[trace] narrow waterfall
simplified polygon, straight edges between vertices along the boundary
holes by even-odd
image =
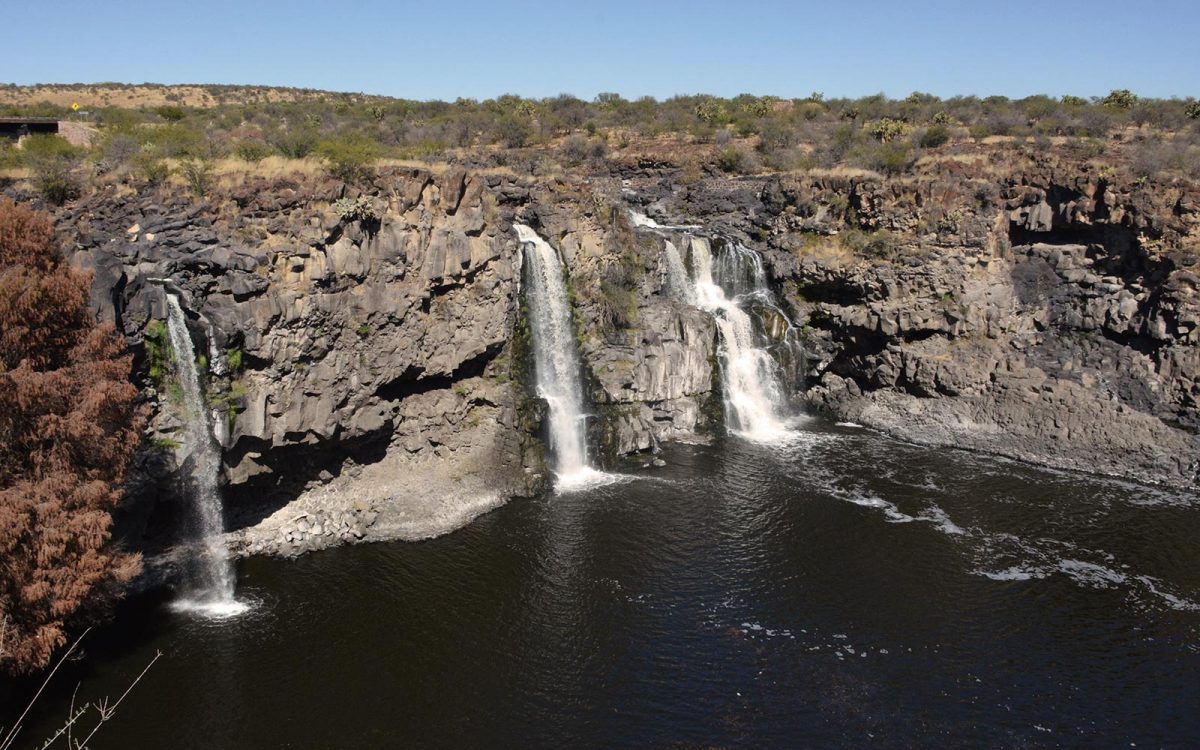
[[[742,308],[756,297],[771,300],[761,260],[755,252],[740,246],[730,247],[715,264],[709,240],[694,236],[690,242],[695,304],[714,315],[721,338],[721,357],[723,368],[724,402],[727,423],[732,431],[754,440],[769,441],[785,434],[787,430],[782,411],[787,399],[778,371],[778,365],[767,350],[757,344],[752,317]]]
[[[664,247],[666,263],[666,271],[665,286],[669,295],[689,305],[696,305],[694,286],[688,276],[686,267],[677,247],[671,240],[664,240]]]
[[[192,513],[192,532],[198,543],[197,553],[187,562],[186,589],[184,600],[177,604],[180,609],[192,609],[212,614],[234,614],[243,608],[234,598],[234,571],[223,538],[223,509],[217,481],[220,467],[220,455],[209,426],[208,411],[196,366],[193,343],[187,329],[185,316],[176,295],[168,295],[168,330],[175,357],[175,365],[183,400],[184,442],[181,448],[190,460],[190,471],[187,477],[187,491]]]
[[[527,284],[525,292],[528,303],[537,393],[548,403],[550,436],[553,465],[560,489],[582,485],[601,475],[589,466],[580,360],[577,350],[571,318],[571,309],[563,274],[563,265],[556,250],[527,226],[518,224],[514,227],[523,246],[522,260]]]

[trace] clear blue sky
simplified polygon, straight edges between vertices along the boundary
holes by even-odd
[[[1200,0],[1091,0],[1077,3],[995,0],[946,2],[835,0],[825,2],[742,0],[671,2],[608,0],[550,2],[441,0],[346,3],[206,0],[147,2],[7,0],[0,14],[0,83],[124,82],[265,84],[372,93],[419,99],[489,98],[506,92],[536,97],[568,92],[589,100],[599,91],[616,91],[629,98],[692,93],[806,95],[817,89],[829,96],[857,96],[880,92],[899,97],[917,89],[945,96],[965,94],[1022,96],[1035,93],[1093,95],[1124,87],[1144,96],[1200,96]]]

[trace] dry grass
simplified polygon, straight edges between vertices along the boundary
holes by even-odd
[[[790,174],[806,175],[816,177],[855,178],[866,179],[883,180],[884,176],[878,172],[861,168],[846,166],[838,166],[831,168],[823,168],[817,167],[792,171]]]
[[[828,236],[820,235],[805,235],[804,243],[796,252],[797,256],[803,259],[812,259],[826,265],[849,265],[861,260],[849,249],[843,244],[837,235]]]
[[[223,103],[233,104],[291,102],[320,99],[333,95],[329,92],[259,86],[231,87],[219,92],[200,85],[181,85],[173,86],[150,84],[124,86],[105,84],[47,84],[0,88],[0,104],[22,106],[43,102],[65,107],[77,102],[82,108],[116,107],[137,109],[171,105],[199,108],[213,107]],[[381,98],[354,93],[350,99],[372,100]]]

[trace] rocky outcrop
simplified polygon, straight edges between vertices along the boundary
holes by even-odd
[[[1119,190],[1098,175],[1061,179],[1062,167],[1037,166],[996,181],[973,180],[942,172],[914,180],[840,179],[775,180],[763,186],[760,206],[753,213],[776,272],[806,326],[812,366],[808,401],[819,409],[918,442],[976,449],[1039,463],[1194,487],[1200,467],[1200,346],[1197,284],[1200,214],[1194,188],[1141,185]]]
[[[710,315],[671,299],[665,289],[667,269],[660,239],[633,231],[623,202],[604,197],[602,192],[585,190],[550,199],[540,196],[531,207],[532,218],[563,255],[568,266],[581,351],[591,380],[590,399],[600,418],[593,423],[594,440],[604,448],[608,460],[631,453],[656,451],[662,442],[702,440],[715,425],[710,408],[716,386],[715,372],[716,328]]]
[[[363,194],[331,181],[310,188],[288,181],[247,185],[216,205],[100,194],[61,217],[60,225],[74,241],[74,262],[95,271],[94,296],[101,314],[116,321],[134,342],[147,338],[151,321],[163,319],[165,293],[181,295],[199,350],[207,353],[209,393],[224,449],[225,478],[233,516],[246,525],[357,466],[387,460],[400,478],[406,465],[439,460],[447,487],[465,467],[488,469],[488,497],[532,492],[541,480],[541,450],[522,421],[527,396],[512,378],[510,337],[517,317],[517,243],[485,181],[453,170],[439,176],[411,170],[385,175],[374,190]],[[167,387],[147,382],[149,393],[161,390],[154,441],[168,446],[177,424]],[[395,481],[391,496],[373,498],[384,506],[404,505],[405,482]],[[358,201],[364,216],[339,215],[341,200]]]
[[[760,251],[806,347],[803,400],[816,409],[920,442],[976,449],[1046,464],[1193,487],[1197,483],[1200,419],[1200,192],[1187,185],[1115,185],[1085,166],[1032,158],[999,175],[950,160],[903,179],[835,174],[736,179],[713,176],[683,186],[663,164],[618,178],[556,180],[393,169],[363,191],[335,182],[260,181],[203,202],[149,195],[97,194],[59,215],[75,264],[93,270],[96,309],[141,345],[140,372],[149,373],[154,346],[152,321],[164,318],[164,294],[181,295],[199,351],[207,352],[209,394],[224,450],[224,480],[240,552],[293,554],[346,541],[423,538],[455,528],[513,495],[536,491],[544,481],[541,405],[532,391],[520,296],[520,251],[511,222],[531,224],[560,251],[565,263],[591,411],[591,440],[606,460],[656,450],[665,441],[701,440],[721,426],[713,317],[672,298],[666,286],[665,234],[632,228],[625,209],[632,202],[658,219],[701,223],[705,235],[731,237]],[[154,435],[139,460],[142,495],[164,494],[174,462],[170,444],[179,423],[169,387],[146,376],[143,386],[157,407]]]
[[[1188,183],[1156,184],[1141,180],[1123,182],[1083,161],[1020,149],[1001,166],[947,160],[921,165],[914,177],[898,178],[834,173],[760,178],[709,178],[687,185],[656,179],[630,179],[625,186],[653,217],[703,223],[706,230],[736,237],[762,252],[806,340],[808,404],[837,418],[853,420],[917,442],[981,450],[1039,463],[1194,487],[1200,467],[1200,365],[1197,333],[1198,277],[1200,270],[1200,190]]]

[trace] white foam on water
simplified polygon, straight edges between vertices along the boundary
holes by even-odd
[[[1200,604],[1189,599],[1175,595],[1165,590],[1165,584],[1160,580],[1147,576],[1137,576],[1136,579],[1144,585],[1148,591],[1163,601],[1171,608],[1178,611],[1200,611]]]
[[[254,605],[247,602],[235,600],[203,600],[183,599],[172,602],[169,606],[172,611],[198,616],[208,619],[219,620],[236,618],[252,610]]]
[[[1049,574],[1045,571],[1037,568],[1030,568],[1019,566],[1012,567],[998,571],[991,571],[978,569],[971,571],[972,574],[981,576],[998,581],[1021,581],[1045,578]]]
[[[604,472],[588,467],[581,467],[565,473],[556,473],[555,489],[560,493],[579,492],[626,481],[632,481],[635,477],[623,474]]]

